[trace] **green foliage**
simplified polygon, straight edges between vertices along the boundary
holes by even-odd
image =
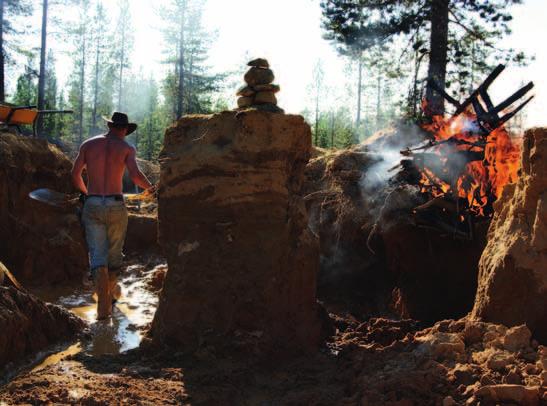
[[[166,57],[164,62],[172,67],[161,85],[167,106],[171,106],[172,118],[174,119],[183,114],[190,113],[207,113],[213,111],[214,93],[219,90],[224,75],[213,75],[209,73],[209,68],[206,63],[208,51],[214,38],[213,34],[204,30],[202,24],[203,0],[171,0],[166,6],[161,9],[160,15],[163,21],[162,31],[165,41],[164,53]]]
[[[326,31],[325,37],[339,44],[343,51],[348,53],[357,52],[391,41],[400,34],[410,34],[417,30],[426,26],[431,20],[431,6],[434,0],[361,0],[357,1],[337,0],[322,0],[321,5],[323,12],[323,25]],[[513,17],[506,11],[509,4],[520,4],[522,0],[451,0],[450,5],[450,13],[454,23],[473,33],[477,39],[487,40],[487,34],[498,35],[509,32],[507,24]],[[476,25],[472,23],[478,20],[482,22],[482,32],[475,32]]]
[[[22,36],[28,29],[27,18],[33,13],[33,2],[29,0],[4,0],[4,17],[2,23],[3,48],[1,51],[4,57],[4,64],[9,65],[15,64],[14,55],[24,55],[29,56],[28,50],[23,49],[20,40]]]
[[[46,67],[44,101],[44,108],[47,110],[55,110],[57,106],[57,95],[58,89],[57,80],[55,72],[55,58],[52,50],[49,50],[46,61]],[[60,115],[54,114],[52,115],[46,115],[43,120],[42,133],[50,135],[53,138],[58,138],[57,123]]]
[[[92,95],[90,135],[96,135],[105,131],[102,117],[110,115],[113,110],[113,95],[118,72],[117,68],[116,61],[112,59],[112,52],[110,46],[113,42],[113,34],[106,28],[110,25],[111,21],[104,8],[102,2],[97,1],[94,14],[92,18],[92,24],[90,37],[92,53],[92,66],[90,70],[91,78],[90,95]]]
[[[125,75],[130,67],[130,57],[134,44],[134,39],[131,28],[132,24],[131,7],[129,0],[119,0],[119,14],[116,22],[114,34],[115,41],[111,42],[117,44],[111,50],[109,58],[116,65],[111,71],[115,77],[116,83],[116,98],[117,102],[116,106],[118,111],[126,111],[127,105],[129,99],[125,93],[125,85],[127,79]]]
[[[416,115],[419,102],[419,87],[423,87],[422,60],[427,60],[430,52],[430,26],[437,16],[430,11],[435,0],[362,0],[357,1],[337,0],[323,0],[321,4],[325,37],[333,42],[341,54],[359,58],[367,51],[403,38],[409,42],[409,47],[403,47],[398,59],[406,58],[414,67],[416,74],[407,99],[408,104],[405,110],[410,114]],[[449,5],[449,17],[448,68],[446,78],[447,87],[456,82],[457,93],[466,93],[476,80],[501,60],[522,63],[526,61],[524,55],[513,50],[500,48],[498,40],[510,32],[508,25],[512,18],[507,7],[512,4],[521,4],[522,0],[450,0]],[[440,62],[429,60],[429,64]]]
[[[34,61],[32,57],[29,57],[26,64],[24,73],[23,73],[17,78],[16,90],[12,98],[12,103],[16,105],[23,106],[35,105],[37,98],[37,92],[36,71],[34,67]]]
[[[137,148],[138,156],[147,160],[156,160],[162,145],[164,132],[169,123],[168,115],[165,110],[159,103],[159,89],[153,77],[148,79],[139,81],[142,93],[139,99],[141,105],[144,109],[140,114],[136,112],[133,116],[140,123],[138,133],[135,137],[135,144]]]
[[[323,148],[346,148],[357,142],[357,135],[352,123],[351,113],[349,109],[345,107],[340,107],[335,110],[325,111],[321,111],[318,116],[317,127],[312,126],[312,138],[316,146]],[[302,113],[308,122],[313,122],[315,119],[314,112],[306,110]]]

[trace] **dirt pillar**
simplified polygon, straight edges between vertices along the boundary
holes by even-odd
[[[288,115],[250,110],[242,112],[227,112],[206,116],[187,116],[167,130],[161,160],[161,188],[159,192],[159,239],[169,266],[159,304],[149,335],[154,344],[175,346],[184,351],[230,343],[253,342],[257,347],[280,348],[314,348],[319,342],[318,308],[315,297],[316,279],[319,264],[318,243],[307,227],[307,216],[301,194],[303,172],[311,151],[311,131],[301,116]]]
[[[472,315],[475,318],[512,326],[526,323],[536,337],[544,343],[547,342],[547,151],[547,128],[534,128],[526,132],[523,141],[522,162],[518,181],[505,187],[502,195],[495,205],[495,213],[488,234],[488,242],[479,262],[478,290]]]

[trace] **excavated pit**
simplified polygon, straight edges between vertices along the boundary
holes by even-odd
[[[414,127],[400,126],[377,134],[365,143],[340,151],[319,153],[306,167],[305,197],[310,217],[310,226],[320,238],[321,266],[319,277],[319,296],[321,300],[342,302],[357,314],[366,317],[377,315],[412,318],[429,324],[439,320],[462,317],[472,309],[477,286],[478,261],[486,243],[487,220],[474,223],[472,240],[458,239],[449,233],[417,226],[412,215],[414,209],[425,201],[419,190],[389,170],[401,160],[400,150],[418,143],[424,138]]]
[[[171,269],[161,266],[145,272],[146,285],[153,290],[160,289],[165,276],[165,294],[161,297],[161,323],[173,323],[165,340],[179,344],[151,354],[144,348],[123,353],[98,355],[83,351],[53,358],[0,388],[0,401],[9,404],[57,403],[66,404],[221,404],[414,405],[480,405],[513,404],[535,406],[547,403],[547,349],[540,345],[526,326],[509,327],[471,319],[445,320],[420,331],[420,323],[406,319],[369,318],[374,306],[394,309],[392,295],[397,282],[407,307],[411,291],[418,304],[420,288],[401,283],[396,270],[407,276],[414,275],[413,264],[432,266],[431,258],[410,262],[409,256],[426,246],[428,235],[410,230],[405,216],[415,196],[411,187],[400,187],[368,194],[383,203],[375,206],[375,199],[361,199],[358,173],[379,160],[371,151],[354,149],[347,166],[348,151],[316,158],[308,167],[318,169],[317,176],[305,182],[306,193],[296,193],[293,182],[300,182],[298,174],[293,159],[301,157],[299,147],[290,148],[292,156],[282,147],[268,151],[265,165],[258,151],[268,148],[272,128],[293,134],[289,144],[302,141],[290,128],[301,125],[293,118],[284,118],[291,126],[260,127],[253,117],[225,113],[224,117],[188,117],[168,131],[174,154],[163,165],[175,169],[164,178],[171,181],[160,192],[161,243],[175,241],[168,252]],[[320,351],[283,358],[264,359],[258,349],[262,330],[222,335],[222,339],[234,340],[228,353],[219,352],[207,330],[197,351],[186,354],[181,343],[193,344],[193,338],[187,339],[186,312],[195,310],[200,322],[213,320],[203,316],[234,314],[229,306],[208,310],[207,305],[190,309],[187,300],[211,293],[216,298],[233,299],[233,291],[244,299],[263,300],[256,283],[271,282],[269,271],[289,269],[302,277],[301,260],[298,269],[272,266],[283,248],[300,249],[280,225],[281,201],[286,203],[284,213],[295,213],[288,209],[303,194],[309,195],[317,191],[335,196],[334,202],[322,201],[321,208],[312,196],[305,199],[309,207],[324,210],[311,213],[313,231],[320,236],[323,261],[334,252],[332,241],[344,242],[354,265],[343,276],[326,273],[330,268],[321,268],[321,281],[330,276],[332,284],[363,270],[369,281],[380,281],[373,287],[360,285],[336,293],[326,283],[319,287],[336,332]],[[528,276],[527,268],[541,277],[541,246],[544,187],[534,181],[544,141],[536,135],[530,138],[529,161],[535,169],[524,174],[521,188],[527,185],[539,192],[515,194],[511,210],[523,209],[516,204],[526,200],[526,218],[539,226],[529,234],[518,232],[527,249],[522,252],[506,246],[507,238],[500,238],[505,222],[515,218],[504,213],[505,204],[498,205],[481,266],[480,288],[476,307],[488,308],[488,300],[509,300],[504,309],[525,309],[529,302],[500,294],[509,290],[504,274]],[[237,218],[259,214],[275,218],[241,226],[214,222],[207,215],[232,213],[223,208],[225,196],[236,202],[249,198],[246,205],[235,204]],[[489,252],[510,254],[514,260],[494,263],[525,263],[523,253],[532,254],[526,267],[490,268],[491,259],[505,256],[484,257]],[[244,193],[250,184],[253,192],[284,185],[295,199],[261,199],[262,194]],[[277,322],[288,313],[258,311],[254,314],[245,309],[237,317],[252,315],[251,323]],[[441,251],[455,242],[443,236],[429,235],[436,240],[431,248],[438,258],[466,262]],[[186,238],[211,238],[206,254],[190,260],[186,255],[199,249],[185,244]],[[280,247],[270,252],[261,251],[263,240],[255,237],[267,229]],[[362,306],[360,316],[328,300],[346,297],[347,301]],[[201,124],[217,121],[231,124],[202,131]],[[451,289],[457,275],[449,272],[442,286]],[[280,342],[295,333],[275,329]],[[437,271],[417,275],[414,279],[426,281]],[[207,171],[194,172],[195,165],[211,164]],[[368,294],[375,298],[367,308],[361,299]],[[239,129],[235,144],[228,136],[234,127]],[[251,258],[258,267],[239,270]],[[534,320],[541,311],[540,307],[527,310]],[[238,241],[247,234],[253,235],[258,242]],[[245,153],[226,154],[226,149],[234,152],[246,144]],[[220,164],[233,167],[231,172],[217,170]],[[247,144],[257,140],[265,142],[256,149]],[[306,251],[306,255],[318,259],[319,251]],[[266,208],[254,208],[249,202],[261,203]],[[137,272],[134,279],[143,283],[143,275]],[[471,272],[463,272],[465,280],[472,280]],[[157,317],[152,330],[162,327]],[[251,289],[239,277],[255,284]],[[223,261],[212,261],[221,252]],[[451,292],[443,290],[442,302]],[[465,243],[457,249],[468,252]],[[205,187],[208,193],[194,193]],[[164,197],[173,201],[166,207]],[[261,116],[260,123],[271,122]],[[309,129],[301,132],[307,138]],[[345,296],[360,291],[359,295]]]

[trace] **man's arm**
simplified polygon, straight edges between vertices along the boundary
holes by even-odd
[[[126,159],[126,166],[128,170],[129,175],[131,179],[135,184],[141,188],[146,190],[152,188],[153,186],[139,168],[136,159],[136,152],[135,148],[131,147]]]
[[[72,182],[75,187],[79,190],[85,194],[89,193],[82,177],[82,173],[85,166],[86,165],[85,160],[85,150],[84,152],[85,147],[81,146],[77,157],[75,161],[71,172]]]

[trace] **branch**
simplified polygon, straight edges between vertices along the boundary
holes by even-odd
[[[477,39],[481,41],[486,45],[494,49],[498,49],[493,44],[488,41],[481,35],[477,32],[471,29],[461,22],[461,21],[455,13],[451,10],[449,12],[454,18],[454,20],[450,19],[448,20],[451,22],[459,26],[464,29],[467,33],[471,35]]]

